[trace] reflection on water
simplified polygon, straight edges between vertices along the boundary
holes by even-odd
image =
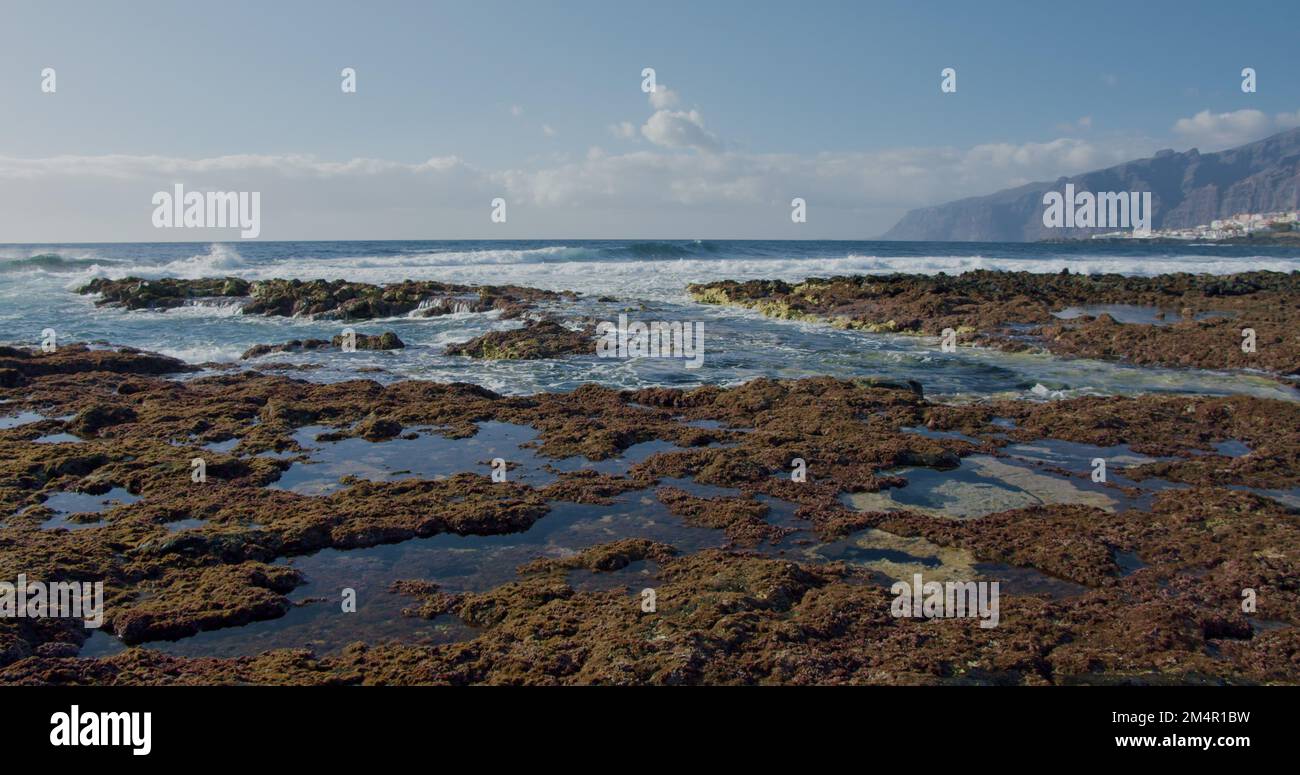
[[[594,545],[636,536],[672,544],[685,553],[724,545],[725,537],[721,531],[686,526],[660,503],[651,489],[622,494],[610,505],[552,504],[552,511],[525,532],[487,536],[444,534],[362,549],[344,550],[326,549],[314,554],[280,561],[300,570],[308,581],[289,596],[296,601],[308,601],[281,618],[203,633],[174,642],[153,642],[146,647],[186,656],[254,654],[270,648],[312,648],[321,653],[333,652],[354,641],[376,643],[388,640],[442,642],[468,636],[472,632],[452,617],[440,617],[432,622],[400,616],[401,609],[413,601],[387,591],[394,580],[431,579],[446,593],[485,591],[517,578],[515,568],[539,557],[564,558]],[[665,479],[662,485],[679,487],[696,495],[736,494],[733,490],[703,486],[686,479]],[[108,653],[122,645],[107,634],[86,645],[83,655]],[[341,592],[346,587],[357,591],[357,612],[341,612]]]
[[[0,430],[17,427],[23,425],[29,424],[46,419],[44,416],[38,413],[29,411],[23,411],[16,414],[7,416],[0,417]]]
[[[32,440],[36,443],[83,443],[84,440],[71,434],[60,432],[39,437]]]
[[[1182,314],[1176,310],[1162,309],[1151,306],[1120,304],[1099,304],[1093,305],[1072,306],[1051,314],[1057,319],[1071,320],[1083,317],[1098,317],[1104,313],[1119,323],[1145,325],[1171,325],[1182,320]],[[1212,310],[1197,313],[1191,317],[1193,321],[1201,321],[1222,318],[1234,318],[1238,314],[1234,311],[1218,311]]]
[[[1148,325],[1169,325],[1182,319],[1176,310],[1163,310],[1149,306],[1122,304],[1098,304],[1094,305],[1071,306],[1051,314],[1058,319],[1070,320],[1085,317],[1098,317],[1104,314],[1108,315],[1118,323]]]
[[[803,549],[795,554],[798,559],[813,562],[843,561],[878,574],[874,580],[885,587],[899,580],[911,581],[914,574],[921,574],[927,581],[952,582],[982,581],[998,582],[1002,594],[1042,595],[1054,598],[1074,596],[1086,592],[1086,587],[1047,575],[1035,569],[988,562],[977,561],[972,552],[959,548],[941,546],[919,536],[901,536],[875,529],[867,529],[840,540]]]
[[[973,455],[962,459],[959,468],[943,471],[924,468],[905,468],[892,472],[909,480],[906,487],[882,490],[876,493],[850,493],[846,499],[853,507],[863,511],[888,511],[905,510],[952,519],[970,519],[996,512],[1052,503],[1088,505],[1108,510],[1115,509],[1116,499],[1100,488],[1090,488],[1085,482],[1040,472],[1023,465],[1009,463],[989,455]]]
[[[508,535],[468,536],[446,534],[361,549],[329,550],[279,561],[301,570],[307,582],[289,596],[297,604],[284,617],[145,646],[181,656],[245,656],[276,648],[309,648],[319,654],[335,653],[352,642],[446,643],[473,637],[474,630],[449,614],[430,621],[400,615],[413,601],[389,590],[395,580],[431,580],[447,593],[481,592],[517,579],[516,568],[540,557],[565,558],[592,546],[628,538],[645,538],[673,545],[684,554],[727,545],[724,531],[690,526],[669,512],[650,489],[621,494],[608,506],[551,502],[551,511],[525,531]],[[1092,482],[1087,475],[1093,457],[1103,457],[1119,466],[1153,461],[1124,446],[1103,448],[1053,439],[1008,446],[997,455],[971,455],[953,470],[903,469],[906,487],[848,496],[855,507],[873,510],[906,509],[945,518],[974,520],[996,511],[1045,503],[1073,503],[1109,509],[1133,508],[1166,482],[1131,482],[1114,473],[1110,484]],[[449,440],[424,427],[415,438],[372,443],[362,440],[316,441],[326,427],[303,428],[297,433],[308,460],[295,462],[276,486],[308,493],[331,492],[346,475],[382,480],[413,477],[440,478],[502,456],[513,464],[510,477],[538,487],[555,480],[557,471],[585,468],[616,474],[672,444],[657,441],[633,446],[620,458],[598,462],[577,458],[554,461],[535,455],[536,430],[522,425],[484,421],[473,438]],[[1085,588],[1032,569],[978,561],[970,551],[870,528],[828,543],[817,538],[809,523],[795,517],[796,504],[760,494],[754,497],[768,507],[767,522],[793,532],[750,550],[764,555],[817,563],[841,561],[870,572],[870,581],[886,585],[919,573],[934,581],[999,581],[1003,593],[1060,597],[1081,594]],[[612,573],[572,570],[566,576],[574,588],[592,591],[621,590],[633,597],[656,580],[657,564],[643,560]],[[677,487],[700,497],[737,496],[741,491],[666,477],[659,485]],[[99,632],[84,646],[84,656],[109,654],[124,648],[112,635]],[[1140,558],[1121,553],[1115,557],[1125,575],[1143,566]],[[344,613],[341,606],[344,588],[356,591],[357,612]],[[197,519],[169,524],[172,530],[202,525]],[[1146,487],[1135,497],[1115,485]]]
[[[133,503],[139,500],[138,496],[133,495],[123,488],[116,487],[103,494],[97,495],[74,492],[60,492],[49,495],[42,504],[55,512],[55,516],[41,525],[43,529],[65,528],[71,530],[75,530],[93,527],[103,523],[99,521],[90,522],[70,519],[70,515],[101,514],[114,507]]]
[[[499,457],[507,462],[507,480],[541,488],[556,481],[558,472],[586,469],[609,474],[620,474],[654,454],[678,448],[669,442],[654,440],[632,445],[616,457],[599,461],[578,457],[555,460],[537,455],[531,446],[537,439],[537,431],[528,426],[494,421],[478,423],[478,431],[474,436],[462,439],[448,439],[427,428],[413,438],[400,438],[379,442],[348,438],[337,441],[318,442],[314,438],[330,429],[320,426],[301,427],[295,434],[295,440],[308,451],[309,460],[296,462],[269,487],[288,490],[305,495],[325,495],[342,488],[341,478],[347,476],[374,481],[410,479],[439,480],[467,470],[490,474],[492,460]]]

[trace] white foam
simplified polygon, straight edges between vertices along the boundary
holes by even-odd
[[[1102,256],[1043,259],[990,258],[974,256],[885,257],[850,255],[839,258],[714,258],[663,260],[592,260],[561,263],[546,261],[515,263],[504,273],[496,263],[447,265],[393,263],[381,267],[365,259],[324,262],[291,260],[257,268],[258,275],[300,277],[342,276],[374,283],[394,282],[406,279],[432,279],[452,282],[498,284],[507,282],[555,290],[574,290],[586,293],[666,299],[681,298],[688,283],[733,279],[780,279],[793,282],[812,276],[893,273],[958,274],[978,269],[991,269],[1056,273],[1064,269],[1083,274],[1112,273],[1150,275],[1173,271],[1225,274],[1251,269],[1291,271],[1297,266],[1294,260],[1259,258],[1210,258],[1195,256],[1144,258]]]
[[[172,308],[158,313],[170,318],[183,317],[201,318],[210,317],[231,317],[241,315],[243,306],[248,301],[245,297],[235,300],[216,298],[212,299],[197,299],[189,300],[181,306]]]
[[[865,256],[853,254],[836,258],[683,258],[671,260],[619,259],[594,260],[595,251],[585,248],[544,248],[532,250],[489,250],[320,259],[312,257],[291,258],[253,264],[244,261],[234,248],[218,242],[203,254],[165,264],[96,266],[89,274],[111,277],[207,277],[233,274],[250,279],[293,278],[308,280],[341,278],[378,284],[414,280],[433,280],[471,284],[520,284],[549,289],[663,299],[681,299],[686,284],[727,279],[780,279],[793,282],[812,276],[893,273],[958,274],[979,269],[1041,272],[1110,273],[1150,275],[1173,271],[1224,274],[1246,270],[1293,271],[1297,265],[1293,258],[1174,256],[1163,257],[1081,256],[1036,259],[994,258],[979,256]],[[575,250],[586,258],[576,261]]]
[[[237,346],[225,345],[198,345],[190,347],[172,348],[160,347],[154,349],[158,353],[194,364],[209,362],[227,362],[238,361],[245,350]]]
[[[43,255],[57,255],[64,259],[80,261],[85,260],[105,260],[97,250],[89,248],[66,246],[36,245],[28,246],[6,245],[0,245],[0,261],[19,261]]]
[[[192,279],[233,275],[242,275],[248,265],[235,247],[227,243],[211,243],[206,252],[161,264],[115,263],[104,265],[97,264],[89,267],[77,283],[84,283],[88,277],[101,277],[116,279],[133,276],[151,279],[170,277]]]
[[[85,282],[90,276],[117,278],[129,276],[198,278],[235,275],[249,279],[346,279],[380,284],[412,280],[433,280],[471,284],[515,283],[549,289],[666,299],[681,299],[686,284],[727,279],[780,279],[793,282],[812,276],[894,273],[957,274],[982,269],[1057,273],[1064,269],[1083,274],[1113,273],[1132,275],[1148,275],[1178,271],[1219,275],[1248,270],[1294,271],[1296,259],[1281,258],[1180,255],[1150,256],[1081,255],[1035,258],[964,256],[882,256],[850,254],[839,257],[687,257],[663,259],[613,257],[595,246],[550,246],[528,249],[497,249],[418,251],[396,254],[321,258],[308,255],[264,261],[247,262],[231,243],[213,243],[202,253],[164,263],[127,262],[95,264],[69,286]]]

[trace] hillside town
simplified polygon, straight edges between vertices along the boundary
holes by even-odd
[[[1224,219],[1216,219],[1210,223],[1189,227],[1162,229],[1153,229],[1145,233],[1136,230],[1110,232],[1092,235],[1091,239],[1164,239],[1187,240],[1223,240],[1259,236],[1266,237],[1291,232],[1300,233],[1300,210],[1258,213],[1240,213]]]

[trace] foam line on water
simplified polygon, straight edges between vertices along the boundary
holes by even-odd
[[[346,279],[380,284],[412,280],[434,280],[475,284],[517,283],[555,290],[571,290],[600,294],[617,288],[621,295],[663,299],[682,298],[686,284],[727,279],[779,279],[794,282],[813,276],[892,273],[957,274],[981,269],[1056,273],[1064,269],[1083,274],[1115,273],[1145,276],[1174,271],[1225,274],[1251,269],[1293,271],[1297,265],[1295,259],[1259,257],[1155,256],[1146,257],[1087,255],[1035,258],[1009,258],[974,255],[883,256],[850,254],[838,257],[754,256],[738,257],[612,258],[606,249],[559,247],[546,248],[427,252],[329,257],[293,256],[254,262],[244,260],[235,247],[219,242],[202,254],[158,264],[117,263],[93,265],[67,285],[75,286],[94,276],[117,278],[129,276],[191,278],[236,275],[250,279]]]

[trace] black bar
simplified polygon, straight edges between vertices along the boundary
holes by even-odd
[[[651,755],[661,746],[723,746],[741,757],[779,746],[796,755],[821,757],[834,748],[859,758],[863,766],[892,754],[991,762],[1027,755],[1044,764],[1140,758],[1167,761],[1276,759],[1292,742],[1291,710],[1298,693],[1279,687],[1129,687],[872,687],[850,688],[730,687],[697,688],[337,687],[11,687],[4,690],[10,754],[31,754],[54,766],[66,761],[203,762],[211,765],[257,761],[265,751],[298,763],[353,754],[408,756],[420,750],[477,751],[488,757],[563,749],[565,758],[611,745]],[[150,712],[150,753],[137,757],[130,747],[53,746],[51,716],[68,712],[76,704],[84,729],[88,713]],[[1213,745],[1167,745],[1172,738],[1211,737]],[[1117,745],[1118,738],[1152,738],[1156,746]],[[1172,714],[1173,723],[1161,723],[1160,712]]]

